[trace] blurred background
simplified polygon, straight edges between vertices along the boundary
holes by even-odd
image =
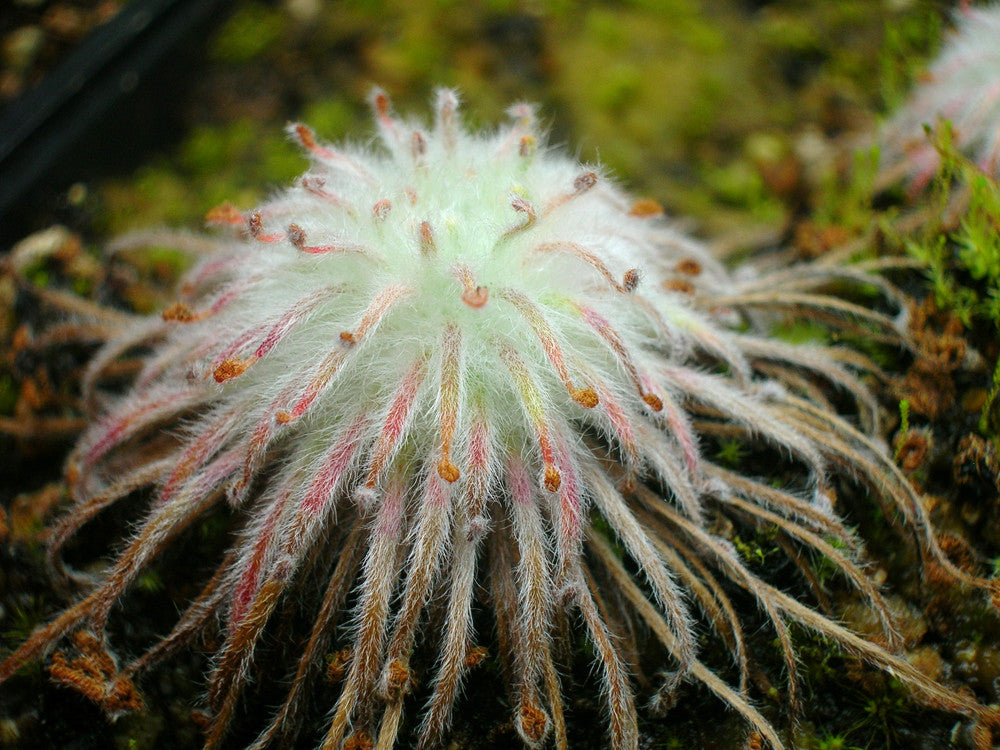
[[[843,153],[843,141],[871,131],[879,115],[895,105],[938,42],[951,2],[934,0],[471,0],[9,0],[0,14],[0,241],[5,245],[57,220],[90,237],[152,224],[191,225],[224,199],[246,208],[303,170],[306,163],[284,137],[283,124],[304,119],[326,139],[366,139],[371,132],[366,100],[373,84],[387,88],[398,110],[422,115],[436,85],[460,88],[468,121],[475,125],[496,123],[511,101],[535,101],[555,143],[608,167],[630,190],[663,203],[672,214],[692,217],[697,231],[714,232],[781,223],[806,208]]]

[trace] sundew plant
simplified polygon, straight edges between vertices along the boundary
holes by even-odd
[[[1000,49],[996,43],[1000,35],[1000,3],[974,7],[964,1],[955,15],[955,26],[941,51],[907,101],[886,124],[882,138],[884,159],[888,169],[906,172],[918,188],[927,184],[936,172],[941,162],[939,153],[925,131],[945,121],[950,123],[958,150],[974,161],[989,175],[1000,178]]]
[[[456,93],[442,89],[430,124],[397,116],[383,91],[371,97],[379,139],[369,147],[328,145],[303,124],[288,129],[312,161],[308,172],[255,211],[223,206],[211,214],[219,233],[176,238],[197,259],[173,302],[155,318],[136,318],[105,344],[88,369],[82,387],[100,411],[67,462],[72,507],[50,532],[50,563],[83,586],[82,597],[36,631],[0,667],[0,680],[53,649],[50,673],[95,700],[112,716],[142,705],[136,686],[171,653],[207,642],[214,651],[207,681],[207,748],[223,745],[253,679],[285,685],[283,700],[259,723],[254,747],[291,745],[305,724],[324,748],[391,748],[403,737],[425,748],[444,743],[469,670],[488,657],[510,704],[512,724],[526,747],[568,747],[565,697],[575,691],[565,663],[591,653],[604,705],[608,746],[638,748],[637,702],[666,711],[682,682],[699,683],[744,717],[757,742],[783,743],[748,689],[751,658],[736,595],[754,600],[775,633],[784,662],[786,700],[794,709],[800,694],[789,624],[798,623],[892,674],[931,704],[981,719],[986,713],[971,697],[934,682],[891,651],[899,644],[888,609],[864,565],[862,544],[834,509],[834,480],[846,476],[872,491],[888,514],[917,538],[923,555],[960,582],[989,585],[956,568],[941,551],[917,493],[882,449],[876,402],[864,383],[878,368],[849,347],[788,344],[767,335],[778,314],[810,314],[834,329],[892,339],[906,322],[902,298],[890,283],[853,268],[821,262],[731,273],[700,244],[672,229],[653,202],[629,199],[603,171],[548,148],[529,105],[512,106],[508,125],[474,134],[462,127]],[[117,605],[155,558],[224,503],[238,523],[231,546],[168,633],[138,657],[118,653],[108,622],[133,615]],[[758,524],[772,525],[795,560],[819,555],[869,602],[881,620],[886,647],[861,637],[766,580],[738,552],[733,540]],[[92,519],[139,496],[148,509],[107,570],[93,579],[62,566],[60,551]],[[709,627],[731,655],[732,666],[718,674],[699,660],[698,637]],[[636,687],[638,643],[665,671],[649,695]],[[316,716],[308,696],[329,662],[338,697]],[[727,465],[704,448],[734,440],[766,458]],[[884,303],[876,311],[829,294],[830,287],[875,289]],[[269,638],[289,607],[307,627],[282,644]],[[265,648],[288,656],[285,669],[254,670]],[[139,362],[129,386],[119,387],[122,362]]]

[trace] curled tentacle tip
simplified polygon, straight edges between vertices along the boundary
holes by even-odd
[[[529,747],[540,747],[550,730],[550,719],[546,712],[532,702],[522,702],[520,709],[517,728],[520,735]]]
[[[462,301],[468,306],[474,309],[482,308],[487,302],[489,298],[489,294],[488,287],[484,286],[477,286],[474,288],[466,289],[462,292],[461,297]]]

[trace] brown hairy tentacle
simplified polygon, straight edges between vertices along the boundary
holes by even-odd
[[[123,670],[123,674],[130,677],[148,669],[179,650],[182,646],[186,645],[200,632],[205,628],[210,618],[217,615],[224,604],[229,592],[223,585],[224,578],[236,556],[235,551],[230,551],[215,572],[200,594],[190,603],[171,631],[141,656],[133,661]]]
[[[337,622],[361,561],[363,548],[361,542],[365,527],[364,521],[357,519],[341,544],[346,553],[340,556],[327,584],[322,604],[316,616],[308,643],[304,649],[287,695],[281,706],[267,727],[250,747],[260,750],[277,742],[284,746],[293,744],[296,740],[300,723],[298,719],[303,710],[312,679],[321,661],[320,656],[326,649],[333,635]]]
[[[692,622],[682,595],[672,573],[666,567],[662,559],[654,549],[650,537],[626,506],[621,495],[603,472],[587,466],[587,474],[596,507],[619,536],[631,556],[638,562],[658,601],[674,629],[679,647],[675,655],[679,658],[682,673],[689,659],[693,658],[695,649]]]
[[[672,629],[641,591],[616,557],[607,542],[598,535],[591,533],[589,540],[598,557],[640,615],[668,650],[677,658],[680,647]],[[783,745],[773,727],[749,702],[696,659],[691,659],[687,667],[691,675],[719,697],[724,703],[737,711],[777,750],[783,750]]]
[[[152,485],[163,479],[174,462],[171,457],[147,464],[128,474],[98,494],[88,497],[78,497],[76,506],[66,513],[49,533],[47,539],[46,561],[50,569],[64,576],[70,575],[59,559],[63,546],[79,529],[101,511],[135,491]]]
[[[763,597],[775,607],[793,617],[807,627],[835,641],[843,647],[858,654],[924,694],[935,705],[978,716],[993,716],[996,712],[980,705],[975,699],[948,689],[928,677],[904,660],[891,654],[883,648],[862,638],[753,576],[740,564],[734,551],[725,543],[696,526],[661,502],[657,502],[654,495],[650,507],[659,515],[682,530],[711,553],[732,575],[732,581],[759,597]]]
[[[433,681],[432,695],[422,722],[419,744],[421,748],[432,746],[440,742],[451,720],[451,714],[468,661],[472,634],[472,604],[475,591],[476,556],[479,539],[471,537],[467,509],[464,504],[459,509],[454,532],[454,562],[452,566],[452,578],[447,608],[445,634],[441,648],[440,665]]]
[[[612,744],[615,750],[624,750],[635,747],[638,742],[638,725],[633,696],[627,671],[613,642],[613,638],[599,612],[592,595],[598,588],[589,570],[581,566],[579,573],[582,578],[576,599],[585,623],[588,635],[598,654],[604,674],[604,687],[610,718]]]
[[[362,568],[359,603],[355,615],[356,629],[351,650],[350,666],[334,711],[334,715],[323,742],[323,748],[339,748],[358,705],[367,705],[373,693],[388,624],[391,596],[399,577],[396,563],[406,526],[404,512],[404,487],[400,478],[396,476],[391,479],[382,499],[382,503],[368,539],[368,548]]]

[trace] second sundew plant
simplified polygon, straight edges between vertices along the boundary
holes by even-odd
[[[886,648],[864,639],[771,584],[739,555],[733,540],[765,525],[789,548],[824,557],[879,613],[890,648],[897,644],[888,609],[864,567],[861,543],[832,508],[831,477],[848,474],[881,498],[885,510],[919,538],[923,553],[960,582],[987,586],[951,564],[938,545],[918,495],[880,447],[877,406],[861,379],[876,367],[848,348],[787,344],[766,335],[776,313],[805,313],[848,331],[895,335],[904,309],[892,285],[854,269],[821,263],[731,274],[700,245],[671,229],[651,202],[630,200],[602,171],[546,148],[529,105],[511,107],[511,123],[493,132],[469,133],[460,124],[456,94],[442,90],[430,126],[395,116],[384,92],[372,95],[380,141],[369,148],[327,146],[302,124],[289,129],[311,159],[310,172],[255,211],[220,208],[211,217],[231,232],[182,240],[197,259],[173,303],[154,319],[138,318],[100,351],[87,372],[84,391],[103,408],[67,463],[73,506],[51,532],[50,560],[57,569],[63,545],[103,511],[139,494],[148,498],[148,512],[113,563],[78,601],[32,635],[0,668],[1,680],[72,635],[72,645],[52,656],[52,675],[98,701],[112,715],[141,704],[134,684],[174,651],[207,641],[215,647],[208,687],[207,748],[222,746],[250,680],[287,684],[284,700],[260,726],[254,747],[290,746],[306,722],[325,748],[392,748],[403,735],[425,748],[444,742],[468,670],[489,654],[509,699],[514,727],[527,747],[568,747],[565,695],[574,691],[564,661],[592,651],[603,695],[610,747],[638,747],[637,702],[666,708],[682,680],[700,683],[744,717],[760,742],[783,744],[748,692],[751,659],[733,592],[739,588],[756,601],[777,635],[787,674],[786,701],[795,707],[799,693],[789,623],[795,621],[891,673],[932,704],[981,719],[986,713],[972,698],[934,682]],[[119,599],[163,550],[225,502],[242,524],[228,553],[167,635],[136,659],[119,659],[107,633]],[[285,671],[256,671],[255,658],[289,607],[312,625],[284,652],[296,655]],[[699,661],[698,636],[707,623],[731,652],[733,667],[725,680]],[[874,311],[824,293],[831,284],[874,287],[899,314]],[[777,460],[721,465],[703,446],[735,440]],[[330,660],[340,695],[320,716],[311,713],[309,695]],[[669,668],[653,695],[638,695],[633,654]],[[114,365],[139,359],[138,372],[125,392],[112,391]],[[831,403],[854,403],[853,417],[840,415]]]
[[[886,124],[882,137],[883,158],[888,172],[904,171],[912,180],[915,190],[925,186],[936,173],[940,164],[940,155],[925,131],[947,120],[954,131],[954,142],[960,152],[972,160],[989,175],[1000,178],[1000,47],[996,44],[1000,34],[1000,3],[994,2],[975,8],[964,0],[955,14],[955,28],[947,39],[941,51],[911,95]]]

